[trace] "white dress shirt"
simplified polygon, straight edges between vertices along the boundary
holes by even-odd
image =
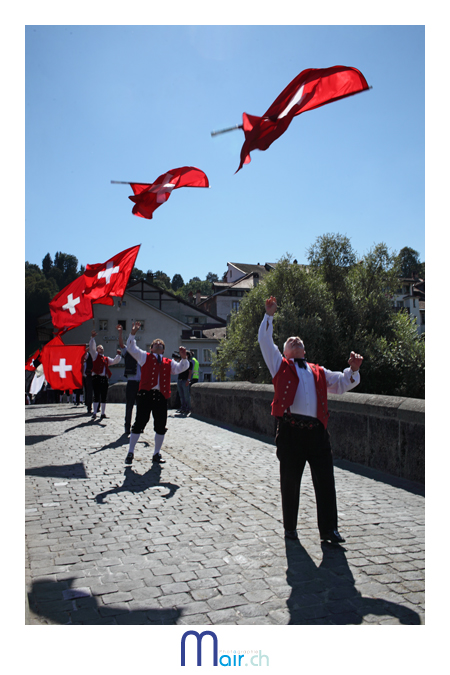
[[[135,336],[130,333],[127,340],[126,346],[127,352],[135,358],[141,368],[142,368],[147,359],[147,352],[141,349],[137,346]],[[186,359],[182,359],[178,362],[173,359],[171,361],[171,374],[177,375],[189,368],[189,361]],[[157,385],[152,389],[160,389],[160,386],[159,375]],[[159,356],[156,353],[155,356]]]
[[[305,361],[306,369],[300,368],[291,358],[290,362],[295,364],[299,382],[293,403],[290,407],[290,413],[317,417],[317,397],[313,374],[309,366]],[[277,373],[281,365],[283,357],[278,348],[273,342],[273,317],[266,314],[259,328],[258,339],[264,360],[273,378]],[[349,366],[342,372],[324,369],[328,393],[342,394],[357,386],[360,381],[359,371],[354,374]],[[352,376],[354,381],[350,381]]]
[[[98,355],[98,351],[97,353],[95,338],[91,337],[89,344],[89,352],[91,356],[93,361],[95,361]],[[117,354],[115,358],[107,357],[108,363],[109,366],[116,365],[121,360],[121,355]],[[104,368],[100,376],[106,376],[106,368]]]

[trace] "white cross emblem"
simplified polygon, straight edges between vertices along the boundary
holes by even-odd
[[[304,85],[302,85],[297,91],[292,98],[285,109],[278,117],[278,119],[280,119],[286,116],[289,112],[295,105],[300,103],[303,96]]]
[[[80,297],[75,298],[74,300],[73,295],[72,293],[68,295],[66,304],[62,306],[63,311],[64,310],[68,310],[70,313],[72,315],[76,313],[75,306],[80,303]]]
[[[112,262],[108,262],[106,266],[106,269],[98,273],[98,279],[105,278],[106,280],[106,284],[109,284],[111,279],[111,275],[114,273],[118,273],[120,268],[119,267],[119,266],[114,267]]]
[[[59,364],[60,365],[53,365],[52,368],[53,372],[59,372],[61,378],[66,378],[66,372],[72,370],[72,365],[66,365],[66,360],[65,358],[61,358]]]
[[[161,184],[156,184],[152,186],[148,192],[157,193],[157,203],[161,203],[165,202],[163,194],[167,193],[171,194],[171,192],[175,186],[175,185],[169,182],[172,178],[174,176],[169,173],[163,177]]]

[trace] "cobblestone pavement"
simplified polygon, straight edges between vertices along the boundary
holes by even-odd
[[[422,487],[337,460],[335,472],[341,533],[347,539],[344,545],[321,544],[317,532],[315,502],[309,468],[305,473],[302,485],[299,525],[300,542],[284,541],[275,448],[270,439],[253,436],[169,411],[168,430],[162,452],[167,464],[152,465],[153,432],[151,423],[140,438],[132,467],[124,465],[128,442],[123,432],[124,404],[107,404],[107,420],[93,422],[82,407],[62,404],[26,406],[26,548],[27,624],[167,624],[190,625],[247,624],[424,624],[424,499]]]

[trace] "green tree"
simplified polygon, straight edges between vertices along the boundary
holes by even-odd
[[[224,379],[230,370],[234,371],[234,379],[258,382],[271,382],[271,377],[262,358],[257,339],[258,329],[264,313],[264,300],[272,294],[277,298],[279,308],[274,318],[274,340],[281,352],[285,341],[290,335],[299,335],[304,340],[308,359],[331,370],[344,370],[351,350],[361,353],[364,357],[361,382],[357,392],[363,392],[414,397],[424,397],[424,342],[406,312],[395,313],[392,308],[392,295],[398,285],[399,266],[397,257],[383,243],[376,245],[356,263],[356,254],[352,251],[347,238],[340,235],[327,235],[319,238],[310,250],[312,266],[308,272],[291,263],[292,257],[288,254],[278,262],[277,267],[243,298],[238,313],[232,314],[226,340],[222,340],[212,367],[217,378]],[[333,250],[333,236],[336,244]]]
[[[173,291],[178,291],[184,285],[184,281],[182,276],[179,274],[175,274],[172,279],[171,284]]]
[[[414,272],[418,273],[421,277],[422,270],[424,275],[424,263],[420,263],[419,252],[409,247],[403,247],[398,254],[398,261],[401,269],[400,276],[407,278],[411,278]]]
[[[44,274],[37,265],[31,264],[27,261],[25,265],[25,356],[27,356],[38,348],[41,344],[37,341],[36,326],[36,321],[38,316],[49,312],[48,304],[59,291],[57,283],[54,278],[46,278]]]
[[[206,275],[206,281],[207,281],[212,284],[214,282],[219,280],[218,275],[214,273],[210,272]]]
[[[172,287],[171,286],[171,282],[170,277],[161,270],[157,270],[153,275],[155,284],[163,289],[171,291]],[[151,273],[151,271],[148,272]]]

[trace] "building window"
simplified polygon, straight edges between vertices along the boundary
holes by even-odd
[[[203,377],[203,381],[206,382],[211,382],[211,373],[204,373]]]
[[[425,325],[425,311],[421,311],[420,313],[421,315],[422,325]]]
[[[402,301],[397,301],[397,307],[404,307],[404,302]]]
[[[232,301],[232,310],[237,312],[239,309],[240,302],[238,301]]]
[[[212,353],[210,349],[203,349],[203,361],[206,363],[211,363],[212,359]]]
[[[118,325],[121,325],[124,331],[125,329],[126,331],[126,320],[119,320],[118,323]]]
[[[99,322],[99,330],[104,331],[108,330],[108,320],[102,319],[100,319]]]

